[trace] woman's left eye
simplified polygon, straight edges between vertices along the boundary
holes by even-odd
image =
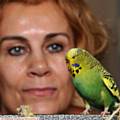
[[[55,43],[53,44],[51,44],[47,47],[49,52],[55,53],[56,52],[60,52],[64,49],[63,46],[63,45]]]
[[[9,49],[8,48],[8,53],[13,56],[17,56],[22,55],[25,53],[25,47],[21,46],[15,46],[17,47],[13,47]]]

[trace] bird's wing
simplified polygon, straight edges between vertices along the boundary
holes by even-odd
[[[114,96],[116,96],[119,100],[120,96],[119,91],[115,82],[113,78],[110,73],[109,73],[105,71],[103,75],[102,74],[102,79],[107,88],[108,88],[113,95]]]

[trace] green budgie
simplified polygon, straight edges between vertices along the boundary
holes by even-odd
[[[73,48],[69,50],[66,55],[66,61],[69,72],[70,71],[72,78],[72,82],[80,96],[84,98],[85,100],[85,106],[86,108],[84,112],[85,114],[89,113],[90,108],[91,106],[94,107],[99,108],[104,110],[102,111],[104,112],[100,113],[104,115],[110,111],[111,113],[114,109],[114,108],[118,107],[120,99],[119,91],[115,82],[113,78],[110,73],[106,71],[106,70],[98,60],[94,57],[87,51],[83,49],[79,48]]]

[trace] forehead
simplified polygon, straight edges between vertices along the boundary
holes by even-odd
[[[3,18],[1,24],[1,31],[4,31],[4,28],[6,32],[9,31],[7,32],[11,31],[11,28],[16,31],[17,29],[19,33],[19,30],[29,29],[31,27],[35,28],[39,27],[45,30],[47,29],[54,30],[51,32],[58,30],[58,33],[61,30],[65,30],[69,28],[68,22],[64,14],[60,8],[54,3],[49,1],[48,1],[41,3],[37,5],[27,5],[19,3],[11,3],[5,6],[3,10]]]

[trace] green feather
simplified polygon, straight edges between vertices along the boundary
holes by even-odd
[[[116,103],[119,103],[120,100],[119,93],[117,86],[113,78],[109,72],[102,66],[100,62],[87,51],[83,49],[78,48],[74,48],[70,50],[69,50],[66,55],[66,59],[68,68],[72,76],[73,80],[73,84],[80,95],[81,96],[90,104],[88,105],[98,108],[104,108],[104,111],[107,107],[111,112],[115,106]]]

